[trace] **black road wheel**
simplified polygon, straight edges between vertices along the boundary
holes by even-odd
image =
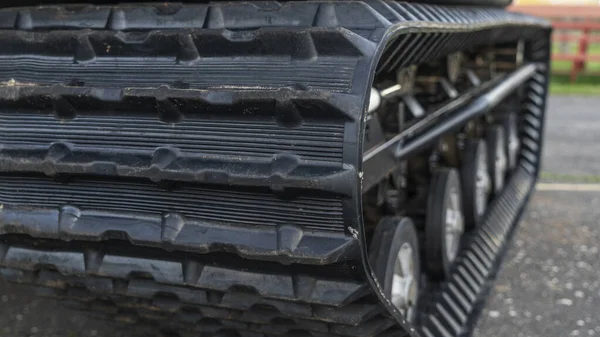
[[[520,144],[519,131],[518,120],[518,116],[516,112],[511,112],[505,117],[503,125],[506,137],[505,142],[505,149],[507,156],[507,165],[508,169],[512,171],[517,165],[519,156]]]
[[[461,182],[463,190],[463,211],[466,228],[471,229],[477,226],[480,222],[485,212],[491,191],[491,185],[488,167],[487,143],[483,140],[469,140],[465,146],[461,168]]]
[[[429,191],[426,219],[425,232],[425,238],[426,244],[425,255],[427,268],[432,277],[440,279],[448,275],[453,262],[458,253],[462,236],[464,232],[464,220],[462,210],[462,196],[459,176],[456,169],[448,168],[442,168],[434,172]]]
[[[505,149],[505,140],[504,127],[497,125],[493,125],[486,131],[486,138],[488,149],[488,164],[492,185],[492,190],[494,194],[499,193],[504,187],[505,176],[507,171],[507,161]]]
[[[370,255],[370,263],[386,295],[405,317],[409,321],[414,321],[416,317],[416,308],[419,296],[420,274],[420,261],[417,234],[413,222],[408,217],[384,217],[378,224],[371,242]]]

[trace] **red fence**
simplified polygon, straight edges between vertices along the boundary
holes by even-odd
[[[552,21],[554,29],[553,41],[562,44],[569,44],[574,43],[577,45],[576,52],[555,50],[552,56],[553,60],[562,61],[570,61],[572,65],[570,72],[571,81],[575,81],[580,73],[586,69],[586,65],[590,62],[600,62],[600,54],[594,54],[590,53],[590,44],[600,44],[600,6],[556,6],[512,6],[511,10],[530,14],[547,18]]]

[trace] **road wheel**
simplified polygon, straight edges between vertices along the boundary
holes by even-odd
[[[384,217],[378,224],[371,242],[370,255],[370,261],[379,282],[388,298],[398,309],[408,321],[414,321],[416,317],[416,308],[419,296],[420,274],[420,261],[417,234],[413,223],[410,218],[402,217]]]
[[[494,194],[500,193],[504,186],[505,177],[507,170],[507,161],[505,149],[505,142],[504,127],[497,125],[492,125],[486,133],[486,138],[488,149],[488,162],[489,172],[492,183],[492,190]]]
[[[512,171],[512,170],[516,168],[519,158],[520,142],[518,124],[518,117],[517,113],[513,112],[507,115],[504,121],[504,129],[506,137],[505,142],[505,149],[507,156],[507,163],[508,169]]]
[[[426,262],[428,270],[432,277],[442,279],[447,276],[460,248],[461,239],[464,232],[464,220],[462,210],[462,196],[459,176],[456,169],[446,168],[442,168],[434,172],[429,191],[426,219],[425,232],[426,247],[425,252]]]
[[[463,191],[463,210],[466,228],[471,229],[477,226],[480,222],[485,212],[491,191],[491,185],[488,166],[488,161],[487,146],[485,140],[469,140],[464,148],[461,170],[461,180]]]

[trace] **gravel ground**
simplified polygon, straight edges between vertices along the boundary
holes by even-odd
[[[600,336],[600,260],[598,243],[600,238],[600,192],[572,192],[538,191],[532,199],[523,221],[515,234],[513,245],[509,250],[486,308],[475,332],[474,337],[493,336]],[[545,142],[542,180],[579,181],[583,177],[594,180],[600,172],[600,154],[595,146],[600,140],[600,120],[597,115],[600,97],[550,97]]]
[[[475,337],[494,336],[600,336],[600,275],[600,262],[597,242],[600,238],[600,228],[597,223],[600,216],[600,193],[586,192],[544,192],[535,194],[501,270],[487,306],[475,331]],[[593,145],[600,140],[600,119],[596,118],[597,108],[600,104],[600,98],[555,97],[550,100],[550,107],[544,161],[545,177],[559,176],[563,179],[600,175],[600,154]],[[39,336],[74,337],[100,336],[113,337],[126,336],[131,337],[152,335],[141,328],[98,320],[59,305],[52,300],[35,298],[30,290],[0,282],[0,328],[0,336],[14,337]]]
[[[600,266],[599,251],[597,243],[600,239],[600,229],[597,222],[600,217],[600,193],[574,192],[554,192],[540,191],[535,194],[526,216],[517,232],[500,273],[493,292],[475,333],[475,337],[494,336],[518,337],[529,336],[563,337],[568,336],[600,336]]]

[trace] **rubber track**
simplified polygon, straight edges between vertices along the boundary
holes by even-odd
[[[545,22],[496,9],[453,8],[375,1],[371,2],[230,3],[205,5],[44,7],[0,10],[3,26],[0,35],[7,51],[0,55],[0,104],[9,108],[1,114],[0,172],[41,173],[51,177],[82,176],[108,177],[106,192],[96,194],[101,183],[72,177],[73,190],[42,182],[55,198],[46,198],[29,187],[39,183],[30,181],[0,182],[0,188],[23,190],[22,199],[5,194],[4,231],[65,239],[102,240],[115,234],[137,244],[197,252],[228,251],[250,258],[271,259],[289,263],[302,258],[303,263],[324,264],[358,258],[358,244],[351,234],[359,229],[360,220],[344,224],[340,219],[361,219],[356,205],[360,166],[361,116],[370,69],[382,51],[380,73],[430,59],[461,49],[519,38],[536,39]],[[336,91],[310,82],[315,78],[334,84],[331,74],[346,74],[350,86]],[[386,31],[404,32],[418,27],[420,32],[401,35],[384,48],[378,48]],[[166,185],[169,192],[149,185],[122,185],[121,180],[134,178]],[[189,190],[172,181],[218,185],[217,189]],[[177,74],[178,69],[196,79],[220,80],[219,85],[191,82]],[[151,71],[169,68],[176,79],[161,76],[159,84]],[[295,82],[278,86],[272,80],[280,75]],[[428,23],[446,24],[453,32],[430,28]],[[20,210],[19,203],[40,208],[33,218],[29,209]],[[292,67],[294,75],[281,75],[284,67]],[[307,50],[311,53],[297,59],[297,50]],[[229,73],[231,62],[236,62],[235,76]],[[246,220],[260,215],[263,224]],[[208,62],[212,71],[197,70]],[[240,186],[255,190],[239,194]],[[327,68],[318,68],[327,60]]]
[[[367,267],[361,209],[361,152],[366,93],[374,76],[461,50],[522,39],[529,41],[528,60],[548,63],[549,33],[547,22],[497,9],[457,8],[379,1],[343,2],[277,2],[101,6],[53,6],[0,9],[0,104],[3,108],[0,156],[0,252],[2,273],[9,281],[51,288],[53,296],[78,298],[94,308],[95,296],[146,317],[149,311],[187,323],[173,323],[180,331],[197,326],[210,335],[218,332],[238,336],[399,336],[416,333],[381,296]],[[476,261],[489,269],[485,274],[468,254],[459,265],[475,279],[468,279],[459,268],[451,283],[436,285],[423,310],[422,333],[446,336],[467,331],[506,237],[488,235],[509,231],[538,172],[548,71],[542,69],[528,85],[529,95],[523,106],[524,129],[521,169],[511,180],[515,187],[504,192],[511,205],[497,201],[489,218],[487,237],[496,247],[478,247],[488,260]],[[449,295],[463,307],[453,322],[437,304]],[[443,292],[456,286],[460,295]]]
[[[296,276],[253,273],[202,265],[192,261],[170,261],[140,258],[88,250],[65,249],[58,251],[27,247],[17,244],[2,244],[0,248],[1,273],[9,282],[36,285],[43,295],[83,302],[80,308],[104,312],[115,319],[133,322],[159,320],[162,328],[184,332],[223,333],[233,328],[242,336],[285,336],[302,331],[305,336],[369,336],[382,335],[393,323],[382,309],[366,296],[368,285],[348,282],[330,282],[300,275]],[[509,234],[533,184],[534,176],[521,166],[517,171],[500,198],[493,204],[481,229],[471,237],[469,248],[462,252],[450,279],[435,296],[440,298],[423,311],[424,326],[422,331],[425,336],[447,336],[465,334],[465,326],[489,284],[488,280],[497,265]]]

